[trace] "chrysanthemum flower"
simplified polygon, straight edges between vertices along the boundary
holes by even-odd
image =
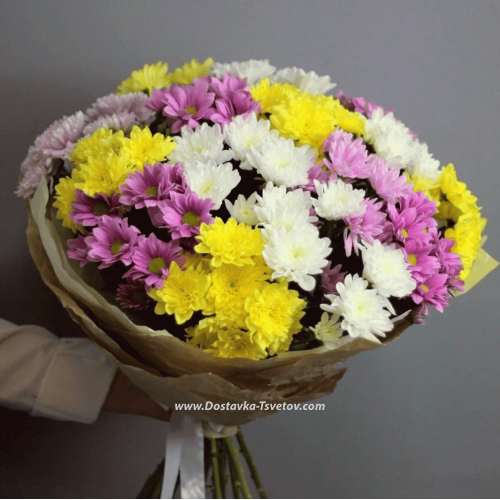
[[[124,139],[123,146],[123,151],[127,153],[137,168],[142,169],[143,165],[147,163],[152,164],[159,162],[164,161],[169,153],[177,146],[171,137],[165,137],[162,133],[157,133],[153,136],[150,129],[147,126],[142,129],[138,126],[134,126],[130,134],[130,139]]]
[[[138,209],[146,207],[155,207],[164,200],[168,199],[172,192],[178,192],[183,193],[188,189],[182,169],[180,165],[173,166],[166,164],[157,163],[154,165],[145,164],[142,171],[136,171],[127,177],[124,184],[119,187],[121,192],[120,203],[125,205],[134,206]]]
[[[95,121],[103,117],[110,117],[124,113],[129,113],[135,116],[138,122],[146,122],[153,116],[153,111],[146,106],[148,97],[142,92],[135,92],[122,95],[110,94],[106,96],[99,98],[91,107],[87,109],[86,114],[91,121]]]
[[[334,117],[337,124],[339,128],[348,133],[356,134],[356,135],[360,136],[365,134],[365,124],[366,120],[361,114],[354,112],[349,111],[340,104],[339,101],[335,100],[334,113]]]
[[[368,102],[362,97],[358,97],[348,98],[341,89],[340,91],[339,89],[337,97],[343,106],[350,111],[357,112],[362,114],[370,119],[372,114],[375,109],[380,109],[384,113],[385,113],[383,108],[372,101]]]
[[[203,161],[207,158],[213,159],[216,164],[224,163],[233,159],[234,153],[230,150],[224,149],[224,141],[225,135],[222,131],[220,125],[209,126],[207,123],[203,123],[200,127],[193,129],[188,126],[182,127],[180,136],[173,137],[177,145],[169,155],[169,159],[172,163],[191,164],[199,161]]]
[[[214,111],[213,106],[215,95],[213,92],[208,92],[208,82],[199,80],[185,87],[175,84],[169,89],[155,90],[151,99],[148,105],[153,109],[160,111],[168,118],[171,123],[171,129],[174,134],[180,131],[183,126],[187,125],[192,128],[198,127],[201,120],[209,120]]]
[[[440,263],[438,258],[434,254],[434,246],[427,241],[420,239],[407,239],[405,243],[404,250],[408,264],[409,264],[408,268],[411,272],[414,279],[419,283],[423,282],[430,276],[438,272],[440,268]]]
[[[393,204],[395,204],[397,200],[403,196],[407,196],[411,190],[411,184],[408,183],[406,176],[402,175],[396,170],[390,169],[385,161],[381,158],[375,155],[371,155],[368,161],[371,166],[371,172],[368,179],[373,188],[381,198]]]
[[[175,315],[175,319],[178,324],[183,324],[191,318],[194,312],[206,308],[206,295],[210,282],[210,276],[203,273],[201,265],[197,268],[189,267],[183,271],[175,261],[170,266],[168,279],[165,281],[162,289],[152,288],[148,293],[157,303],[155,307],[155,313],[160,315],[165,313]]]
[[[427,180],[432,183],[437,184],[441,174],[439,161],[433,158],[431,154],[429,153],[427,144],[414,141],[413,144],[413,154],[411,160],[405,169],[411,177],[417,177],[422,180]]]
[[[57,218],[61,220],[64,227],[67,227],[75,232],[83,229],[80,225],[76,224],[70,216],[73,209],[72,205],[76,200],[76,196],[75,192],[77,188],[77,184],[80,179],[80,176],[78,172],[74,170],[71,177],[61,178],[59,182],[55,187],[55,201],[53,202],[53,206],[58,209],[56,214]]]
[[[85,240],[85,236],[80,235],[76,238],[68,239],[67,242],[69,248],[66,252],[69,259],[80,261],[79,266],[83,267],[89,262],[88,258],[88,254],[89,248]]]
[[[205,314],[217,314],[217,316],[229,321],[244,322],[246,315],[244,306],[246,298],[252,296],[255,290],[261,290],[264,285],[264,281],[269,278],[272,271],[266,266],[262,258],[256,257],[254,263],[241,266],[230,264],[224,264],[214,268],[211,274],[211,285],[207,297],[207,310],[204,311]]]
[[[199,253],[207,253],[212,255],[212,266],[217,267],[224,263],[238,265],[254,264],[253,257],[262,255],[263,246],[263,242],[260,230],[253,228],[242,223],[238,224],[236,220],[231,218],[225,223],[221,219],[217,217],[214,223],[209,225],[202,222],[200,229],[200,235],[196,238],[201,242],[195,247],[195,251]]]
[[[411,296],[413,300],[416,304],[423,304],[425,316],[428,314],[428,305],[435,307],[438,311],[443,312],[444,308],[450,303],[447,298],[448,294],[448,289],[446,285],[449,278],[445,273],[436,273],[427,278],[423,283],[419,283]]]
[[[88,260],[95,262],[101,262],[99,269],[106,268],[120,261],[127,265],[131,264],[134,251],[140,233],[139,229],[134,226],[128,226],[128,219],[121,220],[104,215],[97,226],[85,240],[89,248],[88,256]]]
[[[304,190],[312,192],[316,192],[315,181],[319,182],[321,184],[325,184],[327,185],[338,180],[338,176],[335,171],[328,169],[322,162],[319,164],[317,163],[311,167],[311,168],[308,172],[308,182],[305,184],[299,187]]]
[[[77,167],[88,162],[89,158],[94,158],[98,156],[106,155],[112,153],[119,154],[121,151],[124,139],[124,134],[121,130],[116,132],[103,127],[101,127],[93,132],[93,133],[77,142],[71,155],[70,159]]]
[[[110,196],[106,196],[98,193],[92,198],[79,189],[75,189],[75,200],[72,204],[72,211],[69,215],[75,223],[83,226],[92,227],[97,225],[104,215],[121,218],[120,211],[122,207],[119,201],[119,195],[114,193]]]
[[[250,226],[254,226],[258,224],[259,220],[255,212],[256,200],[256,193],[254,192],[247,200],[244,195],[240,194],[233,205],[229,200],[225,199],[225,205],[231,217],[242,223]]]
[[[124,278],[130,278],[136,281],[144,281],[148,287],[154,286],[162,289],[164,280],[168,277],[169,273],[170,264],[174,261],[181,265],[187,260],[180,255],[181,248],[175,241],[167,243],[158,239],[153,232],[147,237],[142,236],[138,239],[137,244],[133,250],[132,258],[133,266],[124,274]]]
[[[293,141],[282,138],[273,138],[267,141],[260,147],[260,151],[253,146],[247,154],[248,161],[262,176],[267,181],[271,181],[275,185],[283,185],[290,188],[307,183],[309,169],[315,164],[316,158],[316,151],[306,146],[296,147]]]
[[[94,133],[97,130],[101,128],[108,129],[115,131],[122,131],[125,133],[129,133],[132,129],[135,126],[139,123],[135,114],[127,112],[124,112],[110,116],[101,116],[95,121],[89,124],[84,128],[83,133],[86,135]]]
[[[277,71],[272,78],[272,82],[287,83],[294,85],[302,91],[315,95],[316,94],[325,94],[336,86],[336,84],[330,81],[330,76],[319,76],[314,71],[306,72],[303,69],[295,67],[288,67]]]
[[[256,113],[252,113],[245,117],[236,116],[229,125],[225,126],[226,142],[234,153],[237,159],[241,161],[240,168],[247,170],[253,169],[247,159],[247,154],[253,147],[259,150],[265,142],[273,136],[277,138],[278,134],[276,130],[270,130],[271,123],[267,120],[258,120]]]
[[[212,76],[201,79],[209,84],[209,91],[214,92],[216,96],[216,99],[225,97],[228,91],[237,92],[243,92],[247,95],[251,96],[248,90],[249,86],[247,80],[244,78],[240,78],[227,73],[219,78]]]
[[[226,326],[226,322],[222,321],[215,316],[212,316],[201,319],[196,326],[184,329],[187,335],[186,342],[191,345],[197,346],[204,350],[210,349],[215,341],[218,340],[218,331]]]
[[[313,199],[312,202],[315,209],[319,216],[329,220],[339,220],[346,217],[361,217],[364,213],[366,209],[366,205],[361,202],[364,200],[365,190],[354,189],[352,185],[345,183],[340,179],[327,185],[315,181],[316,190],[318,194],[318,199]]]
[[[328,349],[334,348],[338,340],[342,337],[343,333],[341,325],[340,316],[336,314],[329,315],[327,312],[324,312],[321,317],[320,321],[315,326],[311,328],[317,339],[321,341]]]
[[[212,69],[212,74],[219,78],[227,73],[240,78],[245,78],[250,86],[261,80],[272,75],[276,71],[276,67],[269,64],[269,60],[265,59],[266,60],[251,60],[243,62],[233,62],[229,64],[215,63]]]
[[[198,235],[200,230],[200,223],[211,224],[214,220],[210,215],[210,211],[214,205],[211,199],[200,199],[194,192],[184,193],[179,193],[171,192],[169,199],[160,204],[159,208],[161,215],[156,219],[156,223],[161,218],[162,222],[161,227],[166,227],[171,233],[172,239],[187,238]]]
[[[187,186],[202,199],[211,199],[214,204],[214,210],[218,210],[221,207],[222,203],[232,190],[239,184],[241,177],[238,171],[234,169],[230,163],[225,163],[218,166],[213,159],[207,158],[205,160],[190,164],[185,164]]]
[[[139,310],[146,309],[152,300],[148,295],[143,282],[135,282],[129,279],[129,282],[118,286],[117,293],[117,300],[121,308]]]
[[[321,286],[324,293],[333,294],[337,294],[337,290],[336,287],[338,283],[343,283],[345,278],[346,273],[341,271],[342,267],[341,264],[338,264],[331,269],[332,262],[328,260],[328,264],[322,268],[321,281]]]
[[[208,75],[211,69],[214,64],[214,60],[210,57],[202,63],[198,62],[194,57],[190,62],[186,62],[182,67],[175,69],[172,73],[168,73],[167,76],[168,84],[165,86],[170,87],[172,84],[187,85],[193,82],[194,80]]]
[[[469,212],[472,209],[477,209],[477,198],[467,189],[467,185],[463,182],[458,181],[454,165],[449,163],[446,167],[443,167],[439,180],[441,191],[448,201],[463,213]]]
[[[142,69],[133,71],[130,77],[125,80],[118,86],[117,93],[118,95],[136,92],[142,92],[147,91],[150,96],[152,93],[153,89],[160,89],[167,86],[170,80],[167,77],[168,67],[167,63],[158,62],[157,64],[151,65],[145,64]]]
[[[339,176],[353,178],[363,179],[369,177],[372,171],[372,165],[367,163],[368,155],[366,148],[363,143],[362,139],[353,140],[352,134],[347,133],[341,130],[337,130],[328,137],[323,145],[323,151],[328,153],[328,157],[324,159],[324,164],[330,169],[335,171]]]
[[[293,85],[286,83],[275,83],[271,84],[269,78],[265,78],[256,85],[250,88],[250,92],[254,100],[260,103],[262,113],[272,113],[275,106],[282,104],[295,97],[300,93],[299,89]]]
[[[385,333],[393,329],[393,323],[389,318],[391,314],[387,309],[387,300],[378,294],[377,290],[373,289],[368,289],[368,282],[356,274],[354,275],[347,275],[344,282],[337,285],[338,295],[327,295],[325,296],[332,304],[321,304],[321,308],[326,311],[342,316],[341,327],[352,337],[365,337],[369,338],[371,333],[385,338]]]
[[[217,333],[217,340],[212,344],[212,348],[207,351],[218,357],[231,358],[265,359],[268,355],[265,349],[257,342],[253,339],[251,333],[245,330],[240,329],[236,324],[219,329]]]
[[[245,117],[252,113],[258,113],[260,109],[260,104],[252,99],[251,95],[245,91],[234,91],[228,90],[224,96],[215,100],[216,111],[211,116],[211,121],[222,125],[226,125],[230,123],[232,118],[236,116],[240,116]]]
[[[284,278],[288,281],[295,281],[302,289],[309,291],[313,289],[316,283],[313,275],[320,274],[327,263],[326,257],[331,253],[330,238],[320,238],[318,229],[311,224],[302,224],[294,227],[290,232],[283,227],[266,231],[267,240],[262,254],[268,266],[273,269],[272,280]]]
[[[456,243],[452,240],[444,237],[441,232],[434,228],[430,228],[429,232],[431,236],[431,241],[433,245],[433,252],[436,256],[440,264],[440,271],[446,273],[453,280],[457,279],[464,267],[462,262],[460,256],[453,252],[452,249]]]
[[[362,275],[382,296],[389,297],[391,296],[400,298],[408,295],[416,288],[416,282],[413,278],[408,265],[405,259],[405,254],[401,248],[393,248],[387,245],[383,245],[380,241],[376,240],[371,244],[365,243],[360,247],[364,266]]]
[[[266,283],[261,290],[255,290],[253,295],[247,298],[245,304],[245,309],[248,315],[246,321],[247,327],[252,333],[252,340],[260,345],[262,349],[267,349],[271,355],[288,350],[294,333],[298,333],[301,329],[300,319],[304,316],[305,301],[300,299],[297,291],[288,289],[288,284],[284,281],[280,283]]]

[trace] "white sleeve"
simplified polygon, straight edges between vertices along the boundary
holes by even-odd
[[[28,411],[34,416],[42,416],[60,420],[67,420],[90,424],[96,420],[109,390],[117,369],[116,363],[100,348],[87,339],[73,338],[60,339],[44,328],[31,325],[17,326],[0,318],[0,405],[15,409]]]

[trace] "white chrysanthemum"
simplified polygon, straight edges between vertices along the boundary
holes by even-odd
[[[373,287],[377,289],[380,294],[386,297],[403,297],[411,293],[416,288],[416,283],[412,276],[405,259],[404,250],[397,248],[392,248],[383,244],[376,239],[373,244],[365,243],[359,246],[362,253],[362,257],[364,266],[363,273],[363,277],[371,283]]]
[[[247,200],[244,195],[240,194],[233,205],[229,200],[225,200],[225,204],[228,211],[231,217],[236,219],[238,222],[253,226],[258,224],[259,220],[255,212],[256,198],[256,193],[253,193]]]
[[[247,154],[253,146],[259,151],[263,144],[272,138],[278,136],[278,131],[269,129],[271,124],[269,120],[258,120],[256,113],[251,113],[245,118],[240,115],[233,118],[232,122],[225,128],[226,140],[227,143],[233,151],[236,158],[241,161],[240,168],[247,170],[253,169],[247,159]]]
[[[254,146],[247,154],[247,159],[250,164],[257,169],[264,179],[272,182],[276,185],[283,185],[289,188],[307,184],[308,180],[308,172],[314,164],[316,160],[316,152],[307,146],[296,147],[293,140],[273,137],[262,144],[259,152]]]
[[[354,189],[352,185],[345,183],[340,179],[327,184],[321,183],[315,180],[314,182],[318,196],[317,200],[313,199],[312,201],[318,215],[328,220],[339,220],[347,216],[362,216],[366,210],[366,206],[362,203],[365,194],[365,190]]]
[[[324,312],[321,317],[320,321],[315,326],[311,328],[317,339],[323,342],[326,347],[330,349],[334,347],[338,340],[342,337],[343,331],[342,329],[339,315],[335,314],[330,315],[326,312]]]
[[[265,227],[269,225],[274,228],[283,227],[288,231],[292,229],[297,224],[303,224],[315,222],[319,219],[310,215],[310,210],[312,206],[312,199],[310,196],[310,192],[299,189],[292,191],[287,191],[285,186],[275,186],[269,181],[263,190],[261,195],[256,196],[258,203],[255,207],[255,212],[259,220]]]
[[[252,60],[243,62],[221,63],[215,63],[212,69],[212,74],[219,78],[228,72],[233,76],[236,76],[242,78],[246,78],[248,85],[253,85],[263,79],[272,75],[276,71],[276,67],[269,64],[269,60]]]
[[[222,203],[234,187],[240,182],[241,178],[239,172],[233,169],[231,163],[225,163],[218,166],[213,159],[207,158],[186,166],[185,170],[187,183],[191,190],[197,194],[201,199],[211,198],[214,204],[213,210],[217,210],[221,207]]]
[[[291,231],[287,232],[285,228],[281,227],[268,232],[267,235],[268,239],[264,246],[263,256],[268,266],[273,270],[272,279],[284,278],[298,283],[300,287],[307,291],[313,290],[316,282],[312,275],[320,274],[328,262],[326,258],[331,252],[330,246],[331,242],[329,238],[320,238],[318,229],[311,224],[304,224],[296,227]]]
[[[373,146],[377,154],[386,160],[389,166],[395,169],[404,168],[409,164],[413,157],[414,153],[414,139],[408,128],[400,121],[395,118],[392,112],[386,114],[380,109],[375,109],[370,119],[366,120],[365,125],[365,134],[364,139]]]
[[[429,153],[427,143],[420,143],[415,140],[414,143],[413,156],[410,162],[406,167],[406,171],[412,176],[417,176],[420,178],[434,182],[438,180],[441,174],[439,161],[433,158],[433,156]]]
[[[336,84],[330,81],[330,76],[320,76],[313,71],[308,72],[306,73],[303,69],[295,67],[290,67],[279,70],[272,78],[272,82],[283,83],[288,83],[293,85],[303,91],[314,95],[319,94],[325,94],[336,86]]]
[[[181,136],[174,137],[174,141],[178,144],[168,156],[170,163],[180,163],[184,165],[186,163],[194,163],[208,157],[214,160],[216,164],[224,163],[233,159],[234,155],[231,150],[224,150],[224,141],[225,135],[218,124],[211,127],[206,122],[200,127],[193,129],[186,125],[181,130]]]
[[[324,296],[331,301],[331,305],[321,304],[321,308],[326,311],[331,313],[338,314],[343,317],[341,326],[351,337],[370,337],[370,334],[385,337],[385,333],[392,330],[393,322],[388,318],[391,314],[387,309],[387,299],[379,295],[376,289],[368,289],[368,282],[356,274],[354,275],[347,275],[343,283],[338,283],[337,286],[338,295],[330,294]]]

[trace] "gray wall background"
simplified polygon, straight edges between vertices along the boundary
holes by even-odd
[[[163,59],[174,68],[193,57],[225,61],[267,58],[278,67],[295,65],[330,76],[349,95],[362,95],[396,111],[396,115],[429,144],[429,148],[442,163],[455,162],[461,177],[479,198],[489,220],[487,251],[500,258],[499,159],[500,46],[498,1],[367,1],[331,2],[311,0],[176,2],[114,0],[58,1],[1,1],[0,6],[0,133],[2,164],[0,171],[1,207],[0,316],[14,322],[41,324],[61,336],[82,335],[38,276],[25,244],[23,202],[13,196],[19,166],[35,136],[58,117],[88,107],[97,97],[110,93],[132,70]],[[299,498],[364,497],[497,497],[500,490],[499,376],[500,315],[497,271],[466,296],[453,301],[445,314],[432,314],[426,327],[414,327],[387,348],[360,355],[347,363],[349,370],[335,393],[324,400],[326,412],[285,412],[246,426],[244,430],[271,496]],[[31,418],[19,412],[0,410],[0,495],[6,497],[132,498],[164,452],[165,425],[145,418],[103,414],[95,425],[89,426]]]

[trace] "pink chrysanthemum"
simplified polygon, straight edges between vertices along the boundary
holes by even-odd
[[[319,183],[328,184],[338,179],[338,175],[334,171],[330,170],[322,164],[316,164],[311,167],[308,172],[308,184],[298,187],[306,191],[316,192],[316,186],[314,181],[318,181]]]
[[[80,261],[79,266],[83,267],[89,262],[88,258],[88,254],[89,248],[87,244],[84,236],[80,235],[76,238],[67,240],[69,248],[66,252],[69,259],[76,260]]]
[[[121,130],[126,133],[130,132],[134,125],[138,125],[139,123],[135,114],[130,112],[122,112],[108,116],[102,116],[84,127],[83,132],[84,135],[90,135],[100,128],[110,129],[116,131]]]
[[[409,264],[408,269],[412,272],[412,277],[418,283],[422,283],[430,276],[436,273],[440,270],[440,264],[438,258],[432,254],[434,249],[433,245],[420,239],[407,239],[403,248],[406,256],[407,261]]]
[[[416,304],[422,305],[423,309],[423,314],[428,315],[428,306],[431,305],[435,307],[438,311],[443,312],[444,308],[450,303],[447,298],[448,294],[448,289],[446,285],[449,277],[445,274],[438,273],[427,278],[423,283],[419,283],[411,295],[411,297]]]
[[[368,161],[372,166],[372,170],[368,178],[370,183],[373,188],[381,198],[393,204],[395,204],[398,199],[404,196],[409,196],[411,189],[411,184],[408,183],[406,177],[395,170],[389,168],[385,160],[375,155],[371,155]]]
[[[324,160],[324,164],[330,169],[336,172],[339,176],[343,177],[364,179],[370,176],[372,169],[372,165],[367,163],[368,157],[367,151],[362,139],[353,140],[353,135],[345,132],[339,129],[331,134],[325,141],[323,145],[323,151],[327,153],[327,157]]]
[[[166,227],[171,233],[172,239],[187,238],[198,235],[201,223],[211,224],[214,220],[210,215],[210,210],[213,208],[214,204],[210,198],[204,199],[200,199],[194,192],[184,194],[176,193],[171,194],[170,199],[159,205],[160,214],[156,220],[156,225],[161,220],[162,222],[160,227]]]
[[[199,79],[208,83],[210,92],[214,92],[217,98],[224,97],[227,91],[243,91],[248,92],[249,86],[246,78],[240,78],[236,76],[232,76],[230,73],[226,73],[220,78],[212,76],[199,78]]]
[[[348,98],[341,89],[338,91],[337,98],[343,106],[350,111],[358,112],[362,114],[370,119],[372,114],[375,109],[381,109],[385,113],[384,109],[372,101],[368,102],[362,97],[358,97]],[[390,109],[386,112],[390,112]]]
[[[149,120],[154,113],[151,109],[146,106],[149,97],[143,93],[129,93],[121,95],[112,94],[99,98],[86,112],[87,116],[92,122],[102,117],[110,117],[114,115],[119,115],[123,113],[130,113],[134,115],[139,122],[145,122]]]
[[[180,256],[181,247],[174,242],[167,243],[160,240],[152,233],[147,238],[143,236],[139,238],[132,255],[133,266],[124,274],[124,278],[130,278],[134,280],[141,280],[145,282],[148,287],[154,286],[158,288],[162,288],[164,279],[168,277],[171,262],[176,261],[180,266],[185,262],[185,258]]]
[[[133,226],[129,227],[127,218],[122,220],[110,217],[105,215],[99,222],[98,227],[94,228],[91,234],[84,239],[89,247],[88,260],[95,262],[101,262],[99,269],[106,268],[120,261],[126,265],[132,264],[132,256],[140,233],[139,229]]]
[[[144,310],[152,301],[152,300],[147,293],[143,282],[136,282],[130,279],[129,282],[118,286],[117,295],[117,300],[122,308],[126,308],[138,310]]]
[[[138,209],[146,207],[154,207],[164,200],[168,199],[171,192],[184,192],[189,189],[187,186],[182,167],[178,164],[171,166],[168,164],[157,163],[154,165],[145,164],[142,172],[138,171],[130,175],[126,180],[125,184],[120,187],[122,194],[120,198],[120,202],[125,205],[134,206]]]
[[[229,124],[234,116],[240,115],[245,118],[249,113],[258,113],[260,109],[260,104],[254,100],[248,92],[242,91],[227,91],[225,96],[215,100],[216,111],[212,114],[211,119],[214,123],[218,123],[222,125]]]
[[[331,267],[332,263],[330,260],[327,265],[322,270],[321,280],[322,280],[321,286],[324,293],[327,294],[334,294],[338,295],[337,288],[336,288],[338,283],[344,283],[346,273],[341,271],[342,266],[339,264],[332,268]]]
[[[375,238],[382,234],[386,220],[385,214],[381,209],[384,203],[373,199],[365,199],[361,202],[366,206],[365,213],[361,216],[348,216],[343,219],[347,226],[344,231],[344,243],[346,254],[349,257],[352,253],[353,249],[355,254],[359,255],[358,242],[363,241],[373,244]]]
[[[163,115],[167,117],[171,123],[171,127],[172,133],[177,133],[185,124],[194,129],[200,125],[200,120],[209,120],[215,110],[212,107],[214,102],[215,94],[208,91],[208,82],[198,80],[192,84],[185,86],[173,84],[170,89],[153,90],[152,97],[148,102],[148,106],[152,109],[162,111]]]
[[[120,218],[119,211],[122,206],[119,201],[119,195],[114,192],[111,196],[107,196],[98,193],[94,197],[90,197],[81,190],[75,190],[76,201],[72,203],[72,211],[69,215],[76,224],[80,224],[88,227],[92,227],[97,225],[104,215]]]

